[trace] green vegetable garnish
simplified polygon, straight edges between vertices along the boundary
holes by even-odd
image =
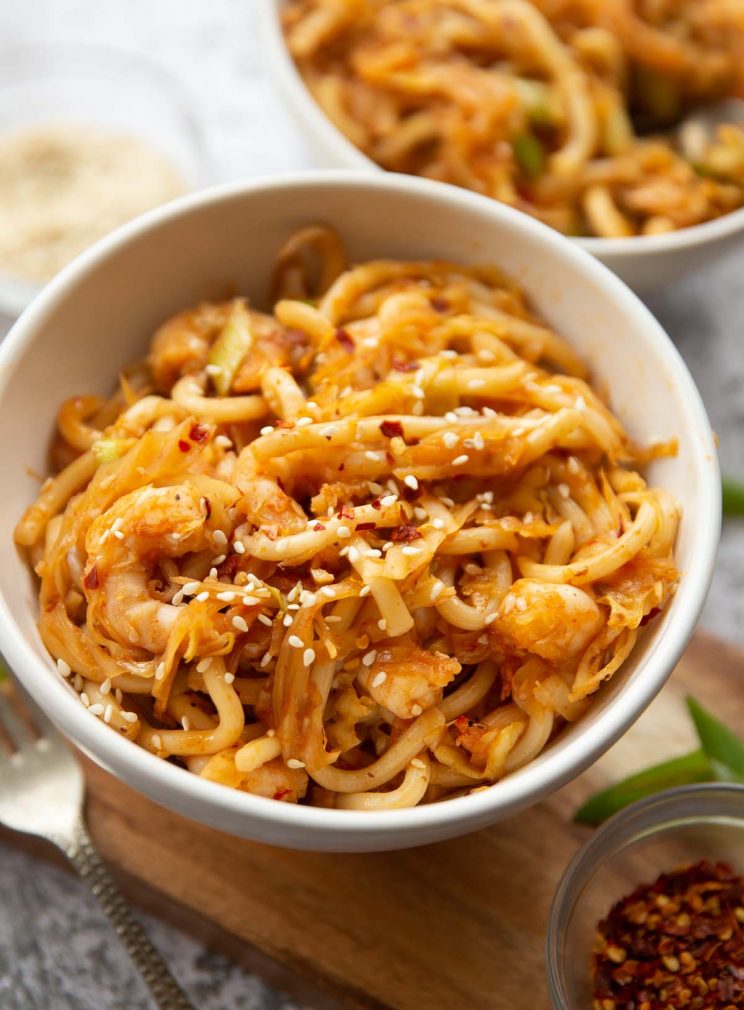
[[[532,123],[539,126],[553,126],[561,119],[562,111],[560,103],[557,99],[554,90],[545,82],[528,78],[516,78],[513,83],[525,112]]]
[[[219,396],[227,396],[230,392],[235,377],[242,363],[253,344],[250,317],[245,302],[241,299],[235,299],[231,312],[219,336],[211,347],[208,357],[208,365],[212,366],[210,372],[215,390]]]
[[[619,810],[632,803],[667,788],[699,782],[711,781],[714,775],[710,760],[703,750],[697,750],[683,756],[658,764],[632,776],[594,795],[576,813],[574,817],[575,822],[597,826]]]
[[[0,661],[0,683],[8,680],[9,676],[8,670],[4,663]]]
[[[722,495],[723,515],[731,517],[740,516],[744,516],[744,484],[743,484],[725,476],[722,481]]]
[[[540,140],[532,133],[524,133],[515,137],[512,142],[515,157],[522,173],[531,180],[538,178],[544,170],[546,162],[546,156],[544,147]]]
[[[701,743],[701,749],[648,768],[594,795],[575,813],[574,821],[596,826],[629,804],[668,788],[702,782],[744,782],[744,743],[724,725],[692,698],[687,698],[687,704]]]
[[[99,465],[110,462],[121,457],[134,445],[136,440],[132,438],[100,438],[92,445],[92,451],[96,460]]]
[[[731,781],[744,781],[744,743],[727,727],[708,712],[693,697],[687,697],[687,705],[704,751],[712,763],[718,780]]]

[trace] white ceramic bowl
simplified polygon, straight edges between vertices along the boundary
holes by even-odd
[[[639,293],[650,294],[692,270],[709,265],[744,244],[744,207],[710,222],[662,235],[611,239],[599,238],[579,238],[571,240],[593,254]],[[280,15],[284,0],[259,0],[257,7],[264,65],[299,129],[313,158],[320,167],[353,169],[371,172],[385,171],[347,139],[325,114],[305,85],[288,51],[281,26]]]
[[[719,531],[720,481],[712,433],[694,383],[668,337],[638,299],[594,258],[547,227],[503,205],[456,188],[411,177],[388,174],[313,172],[303,175],[203,191],[151,212],[95,245],[51,283],[16,324],[0,350],[0,469],[5,483],[0,502],[0,542],[4,547],[0,578],[0,641],[3,653],[27,690],[66,734],[98,762],[138,790],[185,815],[239,835],[287,846],[333,850],[380,850],[428,843],[481,828],[537,802],[587,767],[629,727],[663,685],[688,640],[708,589]],[[14,523],[39,490],[33,472],[44,473],[57,404],[74,393],[111,390],[120,365],[142,353],[155,327],[167,316],[204,298],[223,296],[230,289],[244,292],[261,305],[276,252],[295,227],[321,221],[338,227],[355,262],[375,257],[448,258],[464,262],[496,262],[524,286],[538,311],[590,361],[598,381],[610,386],[614,408],[640,441],[678,436],[679,456],[653,464],[650,479],[668,488],[685,506],[676,553],[683,580],[664,617],[648,626],[629,661],[598,696],[586,718],[564,730],[533,763],[486,791],[426,807],[377,813],[329,810],[278,803],[204,781],[128,742],[83,708],[45,651],[36,630],[37,599],[33,578],[11,545]]]

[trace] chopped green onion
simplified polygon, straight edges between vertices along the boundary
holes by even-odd
[[[744,743],[727,727],[701,706],[695,699],[687,697],[687,705],[703,748],[714,769],[719,780],[744,782]]]
[[[594,795],[576,813],[574,817],[575,822],[597,826],[621,809],[636,801],[671,787],[714,780],[715,774],[705,750],[697,750],[683,756],[655,765],[620,782]]]
[[[134,444],[136,440],[132,438],[102,438],[93,443],[92,450],[95,459],[99,465],[110,462],[119,458],[125,454]]]
[[[212,366],[210,372],[215,390],[219,396],[227,396],[230,392],[235,377],[243,361],[253,345],[253,338],[249,313],[245,303],[242,299],[235,299],[229,316],[220,334],[212,346],[208,356],[208,366]]]
[[[513,138],[512,144],[516,160],[523,174],[531,180],[538,178],[544,170],[546,161],[546,156],[544,147],[540,140],[532,133],[523,133]]]
[[[744,484],[724,476],[722,483],[722,488],[723,514],[730,517],[735,516],[744,516]]]
[[[534,124],[540,126],[555,126],[562,117],[562,109],[556,94],[549,85],[542,81],[526,78],[516,78],[513,82],[520,101],[530,121]]]
[[[4,663],[0,660],[0,683],[9,679],[9,674],[7,668]]]

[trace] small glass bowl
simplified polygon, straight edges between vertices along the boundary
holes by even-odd
[[[744,785],[702,784],[671,789],[639,802],[618,813],[596,832],[577,854],[566,870],[553,900],[548,923],[546,953],[548,990],[555,1010],[590,1010],[592,1003],[591,953],[598,923],[606,916],[613,904],[644,882],[652,883],[663,873],[685,863],[694,863],[703,859],[728,862],[740,873],[744,873]]]
[[[0,50],[0,137],[28,127],[56,124],[71,124],[95,127],[136,136],[169,158],[182,177],[187,191],[197,189],[209,183],[213,174],[202,128],[191,99],[178,80],[158,63],[141,55],[112,47],[86,44],[40,44],[21,48]],[[43,285],[0,272],[0,311],[12,315],[18,314]]]

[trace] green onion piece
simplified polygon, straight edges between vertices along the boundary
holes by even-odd
[[[561,107],[555,93],[548,84],[542,81],[526,78],[516,78],[513,83],[520,101],[527,116],[532,123],[539,126],[550,126],[555,125],[560,121],[562,113]]]
[[[723,515],[729,517],[744,516],[744,484],[724,476],[722,483],[722,493]]]
[[[516,160],[523,174],[531,180],[538,178],[544,170],[546,161],[546,156],[544,147],[540,140],[532,133],[523,133],[513,138],[512,144]]]
[[[99,465],[110,462],[121,457],[129,450],[136,440],[132,438],[102,438],[93,443],[92,450],[95,459]]]
[[[576,813],[574,817],[575,822],[596,826],[624,807],[636,801],[671,787],[714,780],[716,776],[708,756],[703,750],[697,750],[683,756],[655,765],[620,782],[594,795]]]
[[[744,782],[744,743],[727,727],[701,706],[695,699],[687,697],[687,705],[703,749],[713,766],[717,779],[727,781]]]
[[[9,674],[7,668],[4,663],[0,660],[0,683],[9,679]]]
[[[243,361],[253,344],[253,338],[248,310],[244,301],[236,298],[229,316],[220,334],[212,346],[208,356],[208,365],[212,366],[212,379],[215,390],[219,396],[227,396],[230,392],[235,377]]]

